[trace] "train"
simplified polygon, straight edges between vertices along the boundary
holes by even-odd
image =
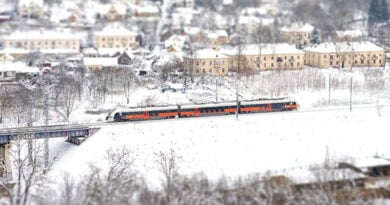
[[[168,106],[135,108],[123,109],[116,109],[110,112],[106,117],[107,122],[139,121],[146,120],[158,120],[163,119],[178,118],[201,117],[206,116],[229,115],[234,114],[238,111],[239,114],[255,113],[288,111],[297,110],[299,106],[295,100],[288,98],[281,98],[279,99],[263,99],[243,101],[197,104],[192,104]]]

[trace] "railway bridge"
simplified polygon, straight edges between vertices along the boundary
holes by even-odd
[[[67,141],[73,144],[78,145],[82,143],[86,139],[97,131],[100,128],[87,125],[58,125],[56,126],[48,126],[28,127],[1,129],[0,130],[0,159],[1,163],[5,164],[7,168],[11,167],[9,154],[11,149],[12,141],[21,140],[37,139],[56,138],[67,138]],[[11,170],[6,170],[7,173],[0,173],[9,175],[11,172]]]

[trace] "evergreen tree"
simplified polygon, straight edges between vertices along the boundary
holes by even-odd
[[[314,29],[311,34],[311,36],[310,43],[313,44],[319,44],[320,42],[319,32],[317,28],[314,28]]]
[[[369,10],[369,19],[368,21],[370,29],[371,29],[374,24],[379,23],[387,22],[389,17],[388,16],[388,12],[387,1],[385,0],[371,0]]]

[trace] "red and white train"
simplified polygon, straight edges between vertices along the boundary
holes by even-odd
[[[287,98],[282,99],[271,99],[247,101],[232,102],[214,103],[201,104],[181,105],[174,106],[152,107],[135,108],[114,110],[107,115],[106,120],[110,122],[129,121],[151,120],[175,118],[182,118],[193,117],[210,116],[235,114],[238,110],[239,114],[250,113],[272,112],[289,111],[298,109],[298,104],[294,100]]]

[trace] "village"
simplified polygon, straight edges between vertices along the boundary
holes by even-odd
[[[355,67],[384,67],[386,60],[384,45],[369,40],[368,33],[360,30],[335,31],[322,36],[316,26],[301,21],[293,22],[283,26],[280,21],[288,16],[280,17],[283,10],[271,1],[262,1],[261,7],[243,8],[235,17],[230,11],[234,10],[234,1],[226,0],[215,12],[196,6],[194,0],[177,0],[169,3],[136,0],[102,4],[94,1],[82,2],[81,8],[74,2],[65,2],[61,5],[66,9],[60,9],[59,5],[52,2],[20,0],[18,4],[8,3],[9,7],[4,7],[0,19],[2,26],[0,41],[0,82],[16,81],[21,76],[29,76],[45,72],[60,64],[70,69],[81,67],[89,71],[97,69],[114,69],[120,67],[130,67],[140,75],[165,70],[176,75],[189,76],[199,76],[203,75],[222,76],[232,72],[247,73],[254,73],[266,70],[300,70],[306,66],[323,69],[330,68],[351,69]],[[202,18],[210,22],[198,22]]]

